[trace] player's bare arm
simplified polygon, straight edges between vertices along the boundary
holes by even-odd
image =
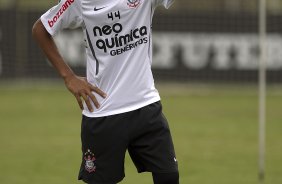
[[[101,107],[92,91],[104,98],[106,97],[106,94],[101,90],[98,87],[94,86],[87,82],[86,78],[77,76],[71,69],[64,61],[62,57],[58,51],[57,47],[51,35],[47,31],[39,19],[34,25],[32,31],[33,36],[51,63],[58,72],[60,76],[65,80],[65,84],[68,89],[75,97],[81,109],[83,109],[83,100],[84,100],[89,110],[93,112],[93,108],[90,102],[91,100],[97,108]]]

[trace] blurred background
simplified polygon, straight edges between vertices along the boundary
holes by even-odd
[[[258,69],[260,53],[259,44],[259,0],[177,0],[169,10],[160,7],[155,14],[153,24],[153,43],[154,47],[153,70],[157,86],[161,94],[165,113],[170,123],[178,158],[182,184],[258,184]],[[0,169],[0,184],[19,184],[52,183],[57,184],[80,183],[76,178],[80,161],[80,129],[81,113],[74,98],[64,87],[63,83],[41,52],[31,37],[32,25],[42,14],[58,2],[54,0],[47,1],[29,0],[0,0]],[[282,184],[282,113],[282,0],[266,0],[267,14],[267,58],[266,62],[267,72],[266,131],[265,184]],[[85,62],[83,36],[80,30],[67,30],[54,37],[62,55],[77,74],[85,76]],[[152,183],[150,174],[138,175],[128,155],[126,161],[126,177],[122,184],[139,184]]]

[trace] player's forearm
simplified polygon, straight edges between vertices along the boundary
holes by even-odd
[[[64,61],[62,57],[58,51],[57,47],[52,37],[47,31],[40,20],[40,18],[34,25],[32,30],[32,34],[34,38],[37,42],[51,63],[58,72],[61,77],[65,79],[69,77],[74,75],[73,71],[70,68]]]

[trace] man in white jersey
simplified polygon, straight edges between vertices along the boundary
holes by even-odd
[[[58,4],[45,13],[33,26],[33,35],[37,42],[59,74],[64,80],[67,88],[75,96],[83,114],[81,136],[83,158],[78,178],[90,184],[112,184],[120,182],[124,176],[124,157],[127,149],[139,172],[152,172],[154,184],[178,184],[179,177],[177,163],[172,141],[167,121],[163,115],[159,94],[154,85],[154,81],[151,69],[152,57],[152,32],[151,28],[153,14],[156,7],[162,5],[167,8],[171,5],[173,0],[61,0]],[[52,38],[55,34],[64,29],[72,29],[81,27],[83,31],[86,43],[87,67],[87,78],[78,77],[68,66],[60,55]]]

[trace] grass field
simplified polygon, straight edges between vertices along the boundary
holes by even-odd
[[[162,101],[165,113],[169,121],[175,144],[181,176],[181,184],[257,184],[257,136],[257,103],[257,93],[255,87],[239,86],[210,86],[188,85],[162,85],[158,86],[162,95]],[[82,183],[76,180],[78,168],[80,161],[80,124],[81,118],[80,111],[73,96],[67,92],[62,85],[56,85],[44,84],[38,85],[21,86],[0,84],[0,184],[77,184]],[[267,105],[267,134],[266,167],[266,184],[282,184],[282,87],[271,87],[268,92]],[[152,183],[150,174],[137,174],[134,166],[127,155],[126,164],[126,177],[121,184],[147,184]]]

